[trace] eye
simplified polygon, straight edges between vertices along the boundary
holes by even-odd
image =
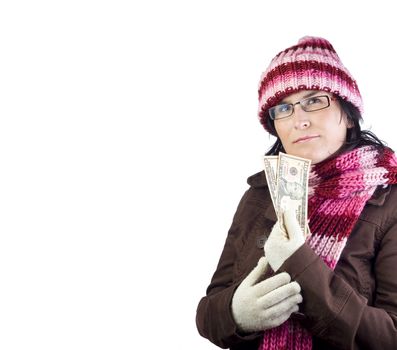
[[[276,106],[277,110],[276,108],[277,113],[285,113],[290,111],[291,109],[291,105],[289,104],[283,104]]]
[[[323,98],[314,96],[314,97],[309,98],[305,100],[305,105],[309,106],[310,105],[323,104]]]
[[[284,103],[286,104],[283,104],[277,105],[269,109],[269,115],[270,115],[272,119],[278,119],[285,118],[289,116],[293,113],[293,105]]]
[[[308,112],[320,110],[325,108],[329,106],[328,97],[326,96],[312,96],[314,97],[309,97],[301,101],[301,105],[304,110]]]

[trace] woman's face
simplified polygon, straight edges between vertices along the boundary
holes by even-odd
[[[294,113],[289,117],[282,119],[276,119],[274,123],[276,131],[282,143],[284,150],[289,154],[312,160],[312,164],[318,163],[324,160],[336,152],[342,146],[346,139],[346,135],[348,127],[345,116],[337,100],[333,99],[333,96],[322,91],[302,91],[290,95],[279,103],[295,103],[305,98],[328,95],[330,99],[330,106],[324,109],[312,112],[305,112],[299,104],[294,106]]]

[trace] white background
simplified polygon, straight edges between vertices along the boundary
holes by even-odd
[[[396,149],[397,143],[394,127],[397,114],[395,95],[396,70],[395,15],[387,1],[368,2],[328,1],[124,1],[1,1],[0,10],[0,314],[0,349],[216,349],[198,334],[195,325],[196,306],[203,295],[218,261],[238,201],[247,187],[246,178],[262,169],[261,158],[272,142],[257,120],[257,88],[260,75],[277,52],[294,44],[304,35],[324,36],[331,42],[359,84],[365,103],[365,125]]]

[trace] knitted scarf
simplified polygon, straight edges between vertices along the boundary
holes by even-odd
[[[330,268],[334,269],[346,244],[348,238],[366,203],[371,197],[378,186],[384,186],[397,183],[397,159],[390,149],[379,151],[372,146],[364,146],[338,156],[334,158],[312,166],[309,178],[308,207],[308,221],[311,233],[306,242],[314,251]],[[294,320],[290,319],[278,327],[265,331],[259,350],[280,349],[308,350],[312,348],[312,339],[310,333]]]

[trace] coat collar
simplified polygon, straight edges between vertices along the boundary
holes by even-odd
[[[381,206],[384,204],[387,197],[390,193],[391,189],[391,185],[386,185],[388,186],[384,187],[379,186],[375,191],[373,195],[368,201],[367,203],[373,205],[377,206]]]
[[[264,189],[268,190],[268,187],[266,179],[265,173],[266,172],[262,171],[251,176],[247,179],[247,183],[252,187],[258,189]],[[276,223],[277,219],[277,218],[273,205],[268,205],[264,211],[263,214],[266,218]],[[269,195],[269,201],[270,199],[270,193]]]
[[[248,176],[247,182],[250,186],[255,188],[268,187],[267,184],[265,173],[264,171],[261,171],[249,177]]]

